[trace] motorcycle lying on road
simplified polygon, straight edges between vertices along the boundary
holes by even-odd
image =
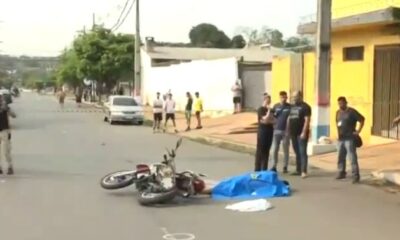
[[[168,154],[164,154],[164,158],[162,162],[148,165],[146,164],[138,164],[134,170],[127,170],[115,172],[104,176],[101,180],[101,185],[104,189],[111,190],[120,189],[135,184],[136,188],[138,191],[138,200],[141,205],[149,205],[166,203],[172,200],[177,196],[180,196],[186,198],[201,193],[205,188],[205,183],[202,177],[206,176],[202,174],[197,174],[191,171],[177,172],[175,162],[176,153],[182,143],[182,139],[179,139],[176,144],[175,149],[166,149]]]

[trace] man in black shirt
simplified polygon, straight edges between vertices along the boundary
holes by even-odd
[[[2,94],[0,94],[0,148],[0,153],[3,154],[5,159],[8,164],[8,170],[7,174],[10,175],[14,174],[13,165],[12,167],[11,148],[11,136],[9,122],[9,116],[13,117],[14,118],[16,117],[15,113],[11,110],[4,99]],[[4,174],[3,173],[0,163],[0,174]],[[2,159],[1,157],[0,160]]]
[[[353,183],[358,183],[360,180],[359,168],[358,163],[358,158],[356,150],[355,138],[359,135],[363,128],[365,119],[358,111],[352,108],[348,107],[346,97],[339,97],[338,99],[339,109],[336,114],[336,120],[338,132],[338,162],[339,174],[337,179],[342,179],[346,178],[346,154],[350,158],[352,166],[353,179]],[[356,130],[357,121],[359,124],[359,128]]]
[[[187,103],[185,109],[185,115],[187,124],[187,128],[186,131],[190,131],[191,129],[191,119],[192,113],[193,99],[190,93],[191,92],[187,92],[186,94],[187,98]]]
[[[274,118],[271,110],[269,106],[271,102],[271,98],[265,92],[264,97],[263,105],[258,109],[258,127],[257,140],[255,162],[255,171],[264,171],[268,170],[268,164],[270,149],[272,144],[273,136],[273,130]]]
[[[279,150],[281,142],[283,146],[284,160],[283,173],[288,173],[289,153],[289,138],[286,132],[287,126],[287,120],[289,116],[290,112],[291,105],[287,101],[288,96],[286,92],[282,91],[280,95],[281,102],[275,105],[272,110],[276,119],[276,123],[274,131],[273,143],[273,164],[272,171],[277,171],[278,157]]]
[[[291,139],[293,148],[296,155],[296,172],[293,173],[293,175],[300,175],[304,178],[308,177],[307,176],[308,170],[308,160],[307,149],[310,132],[310,127],[311,115],[312,111],[309,105],[303,101],[303,96],[302,92],[298,91],[294,93],[294,103],[291,108],[288,120],[288,130],[290,134]]]

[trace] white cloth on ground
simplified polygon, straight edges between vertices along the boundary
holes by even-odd
[[[251,212],[266,211],[272,208],[272,207],[271,203],[264,199],[257,199],[259,200],[254,200],[241,202],[234,204],[229,205],[224,209],[242,212]]]

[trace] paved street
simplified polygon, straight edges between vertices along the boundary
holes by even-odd
[[[304,180],[288,178],[295,190],[293,196],[285,199],[271,199],[274,209],[262,213],[235,213],[224,209],[226,202],[215,202],[205,198],[184,201],[179,199],[174,205],[155,208],[142,207],[138,205],[133,187],[114,192],[104,191],[99,185],[99,179],[105,174],[116,170],[132,168],[136,163],[159,161],[165,146],[172,146],[177,139],[172,135],[152,134],[150,128],[124,125],[110,126],[102,121],[103,115],[94,109],[77,109],[74,103],[67,103],[63,112],[53,97],[24,93],[12,106],[20,117],[13,121],[13,151],[16,175],[11,177],[0,176],[0,239],[15,240],[73,240],[138,239],[148,240],[171,239],[192,239],[207,240],[228,239],[232,240],[291,239],[327,240],[332,239],[359,239],[368,240],[399,239],[400,197],[366,185],[353,185],[349,182],[335,182],[332,174],[314,171],[311,178]],[[185,140],[177,159],[178,168],[203,172],[214,180],[253,169],[253,160],[252,156],[219,149]],[[168,233],[188,233],[184,236],[167,237]]]

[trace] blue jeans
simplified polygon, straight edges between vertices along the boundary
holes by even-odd
[[[308,138],[302,140],[300,136],[291,136],[292,145],[296,156],[296,172],[299,173],[307,173],[308,171],[308,159],[307,150],[308,142]]]
[[[276,168],[278,163],[278,155],[281,142],[282,142],[283,151],[284,155],[284,168],[286,168],[288,167],[289,159],[289,150],[290,140],[288,136],[286,136],[285,131],[275,130],[274,134],[273,147],[273,168]]]
[[[352,168],[352,173],[354,177],[359,177],[359,171],[358,158],[355,145],[354,140],[350,139],[352,140],[339,140],[338,145],[338,167],[339,171],[342,175],[346,173],[346,157],[348,156],[351,162]]]

